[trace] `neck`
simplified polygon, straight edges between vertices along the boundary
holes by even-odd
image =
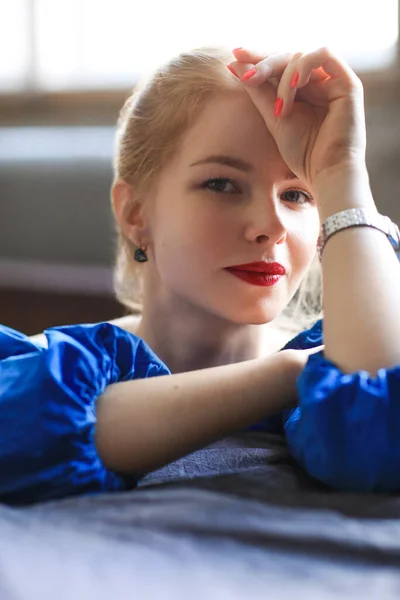
[[[240,362],[265,356],[279,350],[292,335],[278,333],[271,323],[266,325],[253,325],[233,323],[192,306],[180,306],[174,305],[173,311],[159,306],[155,307],[146,303],[142,318],[135,332],[140,337],[144,340],[168,367],[173,374]]]

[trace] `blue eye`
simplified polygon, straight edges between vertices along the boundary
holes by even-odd
[[[228,178],[219,177],[217,178],[212,178],[207,180],[203,182],[202,187],[214,192],[221,193],[239,193],[237,186]],[[225,189],[227,184],[229,184],[235,189],[227,190]]]
[[[298,189],[289,189],[284,192],[284,194],[297,194],[295,195],[301,194],[306,199],[302,201],[295,198],[289,199],[288,201],[292,203],[299,204],[305,204],[311,202],[312,202],[313,199],[309,194],[302,190]]]

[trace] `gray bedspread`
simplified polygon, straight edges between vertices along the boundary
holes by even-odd
[[[318,600],[346,598],[383,600],[400,598],[400,496],[338,493],[311,479],[294,463],[281,436],[251,431],[221,441],[146,476],[137,489],[131,492],[71,498],[18,509],[0,505],[0,600],[50,600],[157,599],[220,600],[297,599]]]

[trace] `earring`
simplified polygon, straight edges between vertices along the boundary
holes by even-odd
[[[139,246],[139,247],[136,248],[134,254],[134,259],[135,261],[141,263],[149,261],[144,247],[143,248]]]

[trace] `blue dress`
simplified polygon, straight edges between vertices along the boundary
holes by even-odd
[[[36,344],[23,334],[0,324],[0,501],[16,505],[48,500],[74,495],[133,489],[137,484],[135,477],[125,477],[106,468],[97,454],[94,442],[96,418],[96,399],[111,383],[170,374],[169,369],[140,338],[108,322],[94,325],[78,325],[50,328],[45,331],[48,349]],[[319,352],[310,356],[306,366],[298,380],[299,406],[270,417],[250,428],[284,433],[293,456],[309,474],[334,488],[355,491],[400,491],[400,367],[381,369],[375,378],[363,371],[345,375]],[[322,321],[318,321],[313,327],[295,337],[284,348],[306,349],[323,344]]]

